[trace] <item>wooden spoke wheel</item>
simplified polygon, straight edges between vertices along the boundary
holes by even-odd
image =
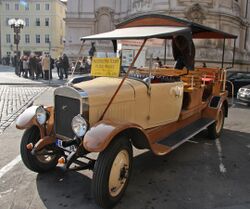
[[[132,162],[132,147],[130,141],[126,138],[115,138],[111,143],[104,151],[100,153],[94,167],[93,173],[92,192],[95,200],[97,204],[103,208],[111,208],[120,201],[127,187],[129,179],[131,174]]]
[[[31,154],[31,151],[27,149],[26,145],[30,143],[34,145],[37,143],[40,138],[40,133],[38,127],[34,126],[32,126],[32,127],[26,130],[25,131],[23,135],[21,140],[20,149],[22,160],[26,167],[35,172],[40,173],[46,172],[56,167],[58,161],[59,155],[53,153],[53,150],[44,149],[38,152],[34,155]],[[47,154],[51,152],[52,154]]]
[[[222,131],[224,125],[225,113],[225,109],[223,105],[219,111],[218,116],[215,122],[208,127],[208,134],[210,139],[215,139],[219,137]]]

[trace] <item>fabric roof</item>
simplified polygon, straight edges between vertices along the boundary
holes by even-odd
[[[133,27],[116,29],[112,31],[104,33],[82,37],[81,40],[113,40],[132,39],[136,39],[155,38],[172,38],[172,36],[180,33],[182,34],[187,32],[191,32],[191,31],[189,27],[183,27],[163,26],[151,26],[149,27]]]
[[[237,37],[236,35],[232,34],[213,28],[200,24],[184,19],[179,18],[162,14],[150,13],[144,13],[146,14],[141,14],[137,16],[135,16],[124,21],[117,25],[116,28],[141,27],[139,26],[164,26],[185,27],[189,27],[192,32],[192,37],[196,39],[236,39]]]

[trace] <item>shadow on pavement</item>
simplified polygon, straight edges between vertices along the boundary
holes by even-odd
[[[134,158],[133,171],[131,179],[125,195],[120,203],[114,208],[119,209],[126,209],[130,208],[141,209],[161,209],[165,208],[178,209],[189,209],[200,208],[204,209],[221,208],[226,208],[230,206],[235,209],[241,204],[241,208],[249,208],[250,178],[249,179],[250,167],[250,133],[246,133],[225,129],[220,139],[221,149],[221,159],[219,158],[217,145],[215,141],[206,139],[206,131],[193,138],[193,143],[186,143],[181,146],[166,156],[159,157],[147,152]],[[42,201],[47,209],[62,208],[77,208],[93,209],[98,208],[94,203],[91,194],[91,179],[85,175],[77,172],[69,172],[64,175],[58,170],[50,173],[37,176],[37,188]],[[222,162],[226,169],[225,173],[220,172],[219,166]]]

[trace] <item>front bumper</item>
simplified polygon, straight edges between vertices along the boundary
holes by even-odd
[[[238,93],[237,95],[237,99],[244,102],[250,103],[250,94]]]

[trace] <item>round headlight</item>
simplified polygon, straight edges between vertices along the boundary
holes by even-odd
[[[36,118],[37,122],[41,125],[44,125],[47,119],[46,114],[46,110],[41,106],[37,108],[36,113]]]
[[[85,135],[83,134],[85,134],[87,130],[87,126],[88,126],[86,121],[80,114],[76,116],[72,119],[72,129],[75,134],[77,137],[81,137]]]

